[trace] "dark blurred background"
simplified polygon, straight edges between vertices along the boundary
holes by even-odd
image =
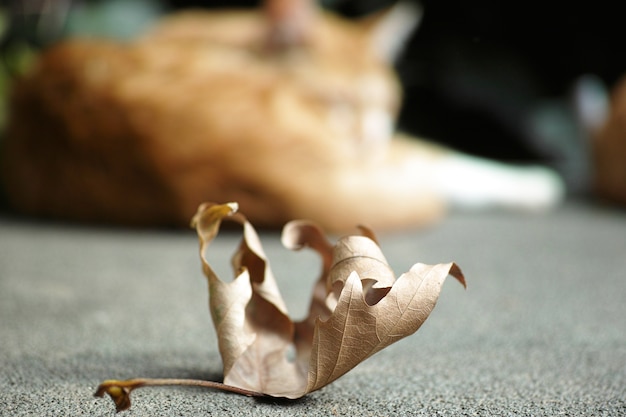
[[[478,0],[471,2],[448,2],[441,0],[422,0],[423,18],[397,65],[405,90],[405,103],[399,121],[400,128],[413,134],[427,137],[465,152],[501,160],[520,162],[539,162],[555,167],[564,176],[573,192],[587,189],[589,167],[588,132],[579,114],[581,91],[586,92],[583,97],[601,100],[607,89],[614,85],[626,67],[623,55],[623,17],[618,11],[619,2],[576,2],[542,1],[506,2],[491,0]],[[259,1],[173,0],[90,0],[54,0],[5,0],[2,7],[3,21],[3,60],[9,73],[21,64],[16,58],[67,35],[84,33],[128,37],[141,30],[162,13],[186,7],[255,7]],[[349,17],[359,17],[392,5],[390,0],[324,0],[323,6]]]

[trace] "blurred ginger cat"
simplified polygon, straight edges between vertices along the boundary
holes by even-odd
[[[148,33],[128,44],[90,40],[67,40],[44,53],[32,71],[15,84],[3,163],[5,188],[10,202],[20,212],[79,220],[138,225],[186,225],[202,201],[237,201],[252,223],[276,228],[292,218],[309,218],[331,231],[343,231],[361,223],[377,229],[395,229],[432,223],[449,205],[542,209],[558,203],[563,191],[560,179],[544,168],[515,168],[473,158],[394,133],[394,119],[401,100],[400,86],[390,64],[415,22],[415,11],[402,3],[379,15],[353,23],[319,10],[311,2],[304,0],[266,0],[261,11],[189,11],[167,17]]]

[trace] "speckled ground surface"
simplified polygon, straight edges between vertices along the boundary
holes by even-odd
[[[220,392],[197,389],[150,388],[133,392],[133,407],[121,415],[134,416],[298,416],[475,415],[626,416],[626,212],[569,203],[554,212],[533,216],[509,213],[454,214],[436,227],[381,236],[381,246],[398,275],[416,262],[434,263],[456,261],[467,275],[467,291],[451,278],[445,283],[438,306],[419,332],[379,353],[331,385],[298,401],[262,401]],[[113,402],[92,397],[98,383],[107,378],[156,377],[221,378],[221,362],[207,307],[206,283],[201,273],[196,238],[192,231],[157,231],[93,228],[18,220],[0,216],[0,414],[8,416],[113,416]],[[313,253],[293,253],[281,248],[278,233],[262,232],[262,239],[287,303],[294,316],[302,316],[307,307],[310,288],[319,270]],[[229,255],[239,239],[237,231],[222,232],[210,254],[227,272]]]

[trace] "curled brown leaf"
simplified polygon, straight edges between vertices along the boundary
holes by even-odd
[[[282,243],[289,249],[298,250],[308,247],[317,252],[322,259],[322,273],[314,286],[308,316],[298,323],[291,320],[256,231],[243,215],[237,212],[237,203],[222,204],[206,203],[200,206],[192,221],[199,238],[202,267],[208,282],[210,311],[217,334],[219,348],[223,363],[224,383],[186,379],[159,379],[139,378],[121,381],[109,380],[101,383],[94,395],[101,397],[107,394],[115,401],[117,411],[127,410],[131,405],[130,394],[136,388],[148,386],[180,385],[199,386],[233,392],[244,395],[298,398],[326,386],[378,351],[418,330],[434,308],[445,278],[450,274],[466,286],[463,274],[455,263],[428,265],[418,263],[396,279],[371,230],[361,226],[361,235],[343,237],[334,244],[330,243],[320,228],[308,221],[293,221],[283,228]],[[220,279],[207,260],[206,253],[225,219],[239,223],[243,229],[243,238],[232,260],[235,277],[229,283]]]
[[[322,273],[314,288],[309,314],[302,322],[294,322],[290,319],[255,230],[243,216],[236,212],[236,203],[224,205],[203,204],[192,221],[198,232],[203,269],[209,282],[210,307],[217,333],[224,366],[224,383],[273,396],[297,398],[323,387],[343,375],[358,364],[390,344],[417,331],[436,305],[444,279],[450,274],[465,285],[463,274],[455,263],[433,265],[417,264],[397,279],[376,242],[373,232],[361,227],[362,235],[342,237],[334,246],[325,237],[322,231],[312,223],[300,221],[289,223],[284,229],[282,239],[285,246],[292,249],[311,248],[322,257]],[[243,226],[243,242],[232,260],[236,278],[227,284],[218,278],[208,263],[205,253],[224,219],[234,220]]]

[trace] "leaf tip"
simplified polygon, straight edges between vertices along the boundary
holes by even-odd
[[[465,278],[463,273],[459,266],[455,263],[452,263],[450,268],[449,275],[453,276],[455,278],[463,285],[464,289],[467,289],[467,286]]]
[[[192,218],[189,225],[193,228],[199,227],[201,223],[212,224],[226,217],[231,216],[238,212],[239,206],[237,202],[230,202],[223,204],[218,204],[210,202],[206,202],[201,204],[198,208],[196,213]]]
[[[224,205],[231,211],[229,212],[234,213],[238,211],[239,207],[238,203],[236,202],[229,202],[225,204]]]
[[[120,412],[129,409],[131,405],[130,396],[131,388],[124,387],[122,381],[114,380],[107,380],[99,385],[94,395],[96,397],[102,397],[106,394],[108,394],[115,404],[116,408],[116,412]]]

